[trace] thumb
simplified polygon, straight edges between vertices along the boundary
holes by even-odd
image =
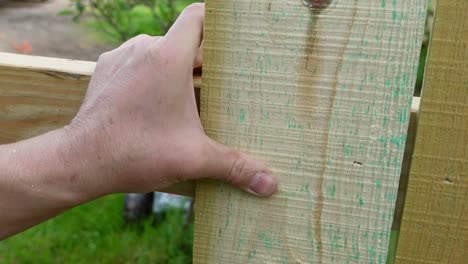
[[[256,160],[245,154],[216,142],[213,140],[208,138],[207,149],[205,157],[207,158],[202,170],[205,177],[223,181],[240,188],[245,191],[258,196],[266,197],[270,196],[277,191],[277,179],[266,167],[262,162]]]

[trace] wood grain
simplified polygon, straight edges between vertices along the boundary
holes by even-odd
[[[405,143],[413,89],[424,25],[426,1],[412,0],[378,1],[357,0],[345,1],[305,1],[315,8],[309,9],[302,1],[230,0],[206,0],[204,70],[202,83],[201,116],[206,132],[218,141],[242,150],[262,160],[278,175],[280,182],[279,192],[271,199],[257,199],[223,184],[207,181],[199,183],[197,187],[194,263],[385,263],[386,255]],[[328,2],[322,7],[313,3]]]
[[[40,134],[66,125],[77,112],[83,98],[92,73],[94,69],[95,63],[70,61],[66,60],[8,54],[0,53],[0,144],[13,142]]]
[[[411,167],[396,258],[396,263],[441,263],[460,264],[468,262],[468,25],[468,2],[464,0],[438,0],[426,68],[415,147]]]

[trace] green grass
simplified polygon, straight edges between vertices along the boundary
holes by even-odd
[[[152,219],[148,219],[138,226],[124,226],[122,218],[123,194],[108,196],[75,208],[57,217],[0,243],[0,263],[16,263],[25,264],[32,263],[36,264],[47,263],[158,263],[183,264],[192,262],[193,223],[187,230],[183,230],[184,218],[180,212],[169,212],[166,220],[155,227],[152,223]],[[387,264],[393,264],[398,231],[392,230],[390,241]]]
[[[395,230],[391,230],[390,240],[389,243],[389,247],[388,251],[386,264],[392,264],[395,262],[395,258],[397,243],[399,231]]]
[[[180,212],[169,212],[166,220],[155,227],[152,223],[152,219],[145,220],[140,226],[124,226],[122,218],[123,195],[111,195],[75,208],[55,218],[4,241],[0,242],[0,263],[32,263],[36,264],[45,263],[163,263],[191,263],[192,255],[193,225],[183,231],[184,218]]]

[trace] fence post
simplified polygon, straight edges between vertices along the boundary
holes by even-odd
[[[396,256],[396,263],[439,263],[462,264],[468,262],[468,14],[468,2],[464,0],[438,0],[427,62],[419,116],[415,147],[413,155]]]

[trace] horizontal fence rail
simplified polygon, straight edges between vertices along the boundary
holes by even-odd
[[[70,122],[78,110],[95,67],[95,62],[82,61],[5,53],[0,53],[0,144],[10,143],[35,136],[66,125]],[[413,140],[416,129],[417,113],[419,109],[419,97],[413,97],[411,112],[411,119],[408,131],[408,139],[406,147],[402,173],[400,178],[403,183],[407,177],[411,154]],[[167,192],[193,196],[195,185],[192,181],[167,188]],[[395,216],[395,223],[399,222],[402,203],[406,184],[401,184]],[[194,75],[194,89],[199,90],[201,86],[201,75]]]

